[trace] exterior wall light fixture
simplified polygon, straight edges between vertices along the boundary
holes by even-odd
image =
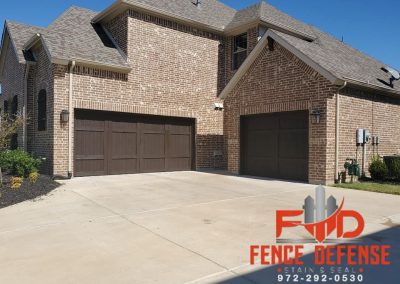
[[[314,124],[319,124],[321,119],[321,112],[318,110],[312,110],[310,114],[311,118],[311,122]]]
[[[68,110],[62,110],[60,115],[61,121],[62,123],[66,123],[69,122],[69,116],[70,114]]]

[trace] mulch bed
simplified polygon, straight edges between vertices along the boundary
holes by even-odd
[[[22,185],[19,189],[15,190],[10,188],[10,182],[11,176],[3,174],[3,185],[0,189],[0,208],[4,208],[24,201],[36,199],[38,197],[46,195],[61,185],[47,176],[41,175],[40,176],[35,184],[31,184],[26,178]]]

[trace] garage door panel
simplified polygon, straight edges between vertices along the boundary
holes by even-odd
[[[86,176],[90,175],[93,176],[100,175],[104,175],[106,174],[105,165],[104,159],[83,159],[75,163],[75,170],[76,176]]]
[[[116,174],[123,174],[145,172],[153,172],[191,170],[193,162],[193,130],[194,120],[165,117],[156,117],[97,111],[76,110],[75,115],[75,142],[74,159],[76,176]]]
[[[104,132],[82,131],[77,131],[76,134],[75,139],[77,147],[75,149],[77,157],[78,156],[83,156],[102,155],[104,154],[105,140],[105,134]]]
[[[279,120],[279,127],[281,130],[284,129],[303,130],[307,130],[308,128],[308,114],[305,112],[299,113],[301,112],[293,112],[295,113],[291,113],[281,114]]]
[[[297,158],[308,159],[308,144],[304,143],[304,141],[308,141],[308,132],[304,130],[292,130],[290,131],[284,130],[280,132],[279,143],[279,158]]]
[[[242,117],[241,130],[241,172],[250,175],[275,178],[308,181],[308,112],[302,111],[300,112],[289,112],[247,116]]]
[[[131,174],[138,173],[138,160],[135,158],[127,159],[129,158],[119,158],[111,161],[110,170],[110,174]]]
[[[137,123],[133,121],[131,122],[120,122],[113,121],[115,122],[111,122],[112,127],[112,131],[115,132],[127,133],[132,132],[137,132]]]
[[[281,179],[301,180],[305,181],[308,180],[307,170],[301,170],[304,169],[308,169],[308,161],[303,159],[287,159],[281,158],[280,160],[279,167],[279,171],[281,174]]]
[[[167,125],[166,128],[171,134],[185,134],[190,135],[191,133],[191,126],[189,125]]]
[[[246,117],[247,125],[247,129],[251,131],[252,130],[274,130],[278,129],[278,117],[274,114],[272,114],[267,117],[263,115],[259,115],[251,116]]]
[[[167,171],[186,171],[191,168],[191,158],[168,158],[166,161]]]
[[[145,158],[150,158],[165,157],[165,136],[164,134],[154,133],[145,133],[141,136],[142,154]]]
[[[277,155],[275,150],[277,146],[278,141],[277,136],[277,131],[259,130],[255,131],[253,130],[248,132],[248,137],[246,145],[248,156],[265,157],[271,157]]]
[[[169,135],[168,143],[169,143],[168,147],[169,151],[168,153],[168,157],[172,158],[173,157],[177,158],[180,157],[190,157],[191,155],[190,142],[191,144],[191,137],[188,135]]]
[[[165,133],[165,126],[164,124],[148,123],[143,123],[139,125],[141,129],[144,133]]]
[[[104,132],[105,130],[105,121],[99,120],[79,119],[81,120],[76,120],[75,126],[75,130],[89,131],[94,132]]]
[[[113,159],[117,158],[136,158],[137,156],[137,133],[112,133],[112,157]]]
[[[161,172],[166,171],[165,162],[165,158],[159,159],[161,158],[148,158],[144,159],[141,159],[140,162],[140,171],[143,173],[157,172]]]
[[[277,159],[271,158],[254,157],[247,160],[246,169],[243,173],[248,175],[252,175],[264,177],[273,177],[277,175],[278,174],[277,163]]]

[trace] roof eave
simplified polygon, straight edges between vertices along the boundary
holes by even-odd
[[[53,64],[66,65],[70,65],[68,64],[72,61],[76,61],[76,64],[81,64],[90,67],[94,67],[101,68],[112,71],[123,73],[128,73],[133,69],[129,66],[125,66],[109,64],[101,63],[83,59],[77,58],[73,58],[69,59],[53,57],[52,56],[51,61]]]
[[[379,86],[375,84],[373,84],[369,82],[365,82],[361,80],[356,79],[344,76],[343,79],[344,81],[348,82],[351,86],[366,89],[382,92],[388,95],[396,96],[398,99],[400,95],[400,91]]]
[[[99,23],[105,21],[117,15],[130,8],[134,8],[138,11],[144,12],[149,14],[157,16],[161,16],[168,19],[172,19],[176,21],[198,27],[204,29],[204,30],[213,32],[217,34],[221,34],[224,32],[224,28],[220,28],[202,23],[197,21],[168,12],[158,9],[149,5],[141,4],[135,4],[129,3],[123,0],[118,0],[109,7],[94,17],[92,20],[93,23]]]
[[[8,37],[7,35],[8,39],[6,39],[6,33],[8,34],[7,28],[7,24],[5,23],[4,25],[1,42],[0,49],[0,83],[2,80],[3,69],[4,67],[6,54],[5,54],[8,47],[9,41],[9,34]]]

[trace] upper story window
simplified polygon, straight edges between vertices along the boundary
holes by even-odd
[[[39,93],[38,98],[38,131],[45,131],[47,127],[47,94],[45,90],[41,90]]]
[[[247,56],[247,49],[248,45],[247,40],[247,33],[245,33],[234,37],[233,50],[233,67],[232,65],[233,70],[235,70],[239,68],[245,60]]]

